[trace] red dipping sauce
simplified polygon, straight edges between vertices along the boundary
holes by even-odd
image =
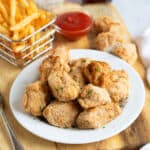
[[[90,30],[92,26],[93,22],[92,18],[86,14],[82,12],[68,12],[58,16],[56,20],[56,23],[58,32],[59,32],[67,38],[67,39],[74,40],[82,36],[87,34]]]

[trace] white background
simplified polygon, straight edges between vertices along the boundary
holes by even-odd
[[[145,29],[148,27],[150,27],[150,0],[113,0],[113,2],[118,9],[122,16],[129,30],[133,37],[135,37],[141,33]]]

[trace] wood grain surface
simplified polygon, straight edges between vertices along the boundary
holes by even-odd
[[[103,141],[89,144],[77,145],[61,144],[44,140],[32,134],[22,127],[15,119],[12,114],[10,110],[9,103],[9,92],[12,84],[17,75],[22,69],[13,66],[1,59],[0,60],[0,91],[3,95],[5,99],[5,105],[6,103],[5,111],[9,121],[17,137],[23,146],[25,150],[125,150],[130,149],[132,150],[137,149],[147,142],[150,142],[150,90],[146,82],[145,75],[145,70],[139,58],[134,67],[140,75],[145,85],[146,95],[146,99],[144,107],[142,112],[136,121],[128,128],[126,130],[115,136]],[[98,4],[94,5],[85,5],[82,10],[87,11],[95,18],[95,17],[107,15],[122,22],[122,20],[119,14],[113,6],[109,4]],[[56,37],[55,46],[61,45],[61,44],[69,46],[71,48],[88,48],[92,47],[91,36],[86,36],[77,41],[70,42],[61,37],[57,35]],[[8,138],[1,119],[0,120],[0,150],[11,150]],[[130,36],[125,28],[128,37],[130,38]]]

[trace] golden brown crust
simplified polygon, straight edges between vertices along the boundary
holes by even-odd
[[[77,82],[73,80],[69,74],[65,71],[57,70],[51,70],[53,71],[49,74],[48,81],[49,85],[55,98],[56,98],[60,101],[64,101],[65,102],[69,101],[74,100],[78,97],[80,92],[80,88]]]
[[[94,23],[94,29],[97,34],[100,33],[105,32],[109,32],[114,34],[118,34],[117,35],[122,37],[124,40],[129,41],[129,37],[125,34],[127,34],[125,29],[123,25],[124,24],[122,24],[119,22],[107,16],[102,16],[104,17],[96,18],[96,19]]]
[[[76,66],[72,67],[71,68],[69,74],[72,78],[72,79],[76,81],[81,89],[83,88],[83,87],[86,83],[86,78],[85,80],[84,76],[82,72],[82,69],[79,67],[74,67]]]
[[[71,68],[69,73],[72,78],[79,84],[80,88],[84,88],[82,87],[86,84],[86,80],[83,74],[83,68],[88,65],[91,61],[91,59],[87,58],[80,58],[82,59],[73,60],[70,64],[70,66]]]
[[[106,89],[95,86],[91,85],[93,84],[89,84],[85,86],[84,87],[81,92],[80,97],[78,100],[78,101],[82,108],[87,109],[98,106],[108,104],[106,103],[111,103],[111,99],[109,95],[109,94]]]
[[[70,60],[70,56],[71,58],[70,53],[70,49],[66,46],[61,46],[63,45],[59,46],[55,49],[54,50],[53,56],[59,56],[64,62],[68,63]]]
[[[107,16],[104,16],[96,19],[94,24],[94,28],[97,34],[97,36],[95,40],[95,44],[96,48],[100,50],[104,50],[111,51],[112,47],[118,43],[128,42],[129,40],[130,39],[126,36],[126,32],[124,28],[123,24],[122,24],[119,22],[114,20]]]
[[[36,82],[29,84],[26,88],[23,98],[23,107],[26,112],[30,113],[34,116],[40,116],[42,115],[42,111],[46,105],[48,101],[49,96],[50,98],[48,86],[43,83],[40,81],[36,81]]]
[[[119,106],[117,105],[119,104],[111,103],[107,105],[102,105],[102,106],[89,109],[85,110],[79,114],[79,115],[76,121],[77,123],[78,128],[84,129],[88,129],[99,128],[106,124],[107,123],[112,120],[116,117],[121,113],[121,110]]]
[[[50,124],[58,127],[65,128],[69,128],[75,125],[75,122],[76,118],[80,111],[79,107],[75,104],[76,103],[70,102],[66,103],[62,102],[55,101],[51,103],[44,109],[43,114],[43,115],[49,123]]]
[[[83,70],[85,76],[88,80],[89,82],[95,85],[96,85],[100,86],[101,84],[101,80],[105,74],[109,73],[111,70],[111,68],[108,63],[104,62],[96,61],[92,61],[91,63],[86,66]]]
[[[117,33],[120,31],[121,25],[120,23],[114,20],[107,16],[102,17],[98,18],[97,18],[94,23],[94,27],[97,33],[104,32],[114,32],[115,31]]]
[[[123,43],[125,44],[120,44],[116,45],[114,49],[113,48],[113,53],[118,56],[124,60],[128,63],[132,65],[136,62],[138,55],[137,57],[137,52],[135,44],[131,43]]]
[[[102,87],[106,88],[108,91],[113,101],[118,102],[123,101],[128,97],[129,93],[129,81],[128,74],[123,70],[115,70],[111,71],[108,75],[107,73],[103,79],[102,77]]]
[[[79,67],[83,68],[87,66],[92,60],[89,58],[81,58],[74,60],[70,62],[70,66],[73,67]]]
[[[99,33],[96,38],[95,41],[95,45],[97,49],[104,51],[110,51],[108,50],[112,49],[112,47],[118,43],[123,43],[124,41],[124,40],[120,35],[114,34],[110,32],[102,32],[104,33]]]
[[[70,69],[68,65],[58,56],[50,56],[44,60],[40,66],[39,70],[40,72],[40,80],[43,82],[47,82],[48,78],[49,75],[52,69],[55,65],[58,69],[58,66],[60,70],[66,70],[68,73]]]

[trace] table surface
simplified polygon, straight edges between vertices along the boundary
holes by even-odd
[[[30,133],[19,124],[15,119],[12,114],[10,110],[9,103],[9,92],[12,84],[17,75],[20,71],[22,70],[18,68],[11,65],[4,61],[5,60],[0,59],[0,90],[4,96],[6,105],[5,110],[6,114],[11,125],[17,137],[25,149],[26,150],[82,150],[107,150],[136,149],[148,142],[150,142],[150,121],[149,117],[150,111],[150,91],[145,78],[145,70],[139,59],[134,66],[136,70],[140,75],[145,85],[146,95],[146,99],[144,107],[142,112],[136,121],[129,127],[124,131],[119,134],[112,137],[106,140],[99,142],[87,144],[79,145],[75,145],[63,144],[47,141],[40,138]],[[119,14],[113,6],[109,5],[98,4],[96,5],[88,5],[83,7],[84,10],[88,11],[95,17],[102,15],[108,15],[111,17],[122,21]],[[60,45],[65,43],[67,45],[71,48],[87,48],[91,47],[90,37],[84,37],[77,41],[73,42],[69,42],[61,37],[56,37],[55,46]],[[7,135],[0,117],[0,150],[11,150]]]

